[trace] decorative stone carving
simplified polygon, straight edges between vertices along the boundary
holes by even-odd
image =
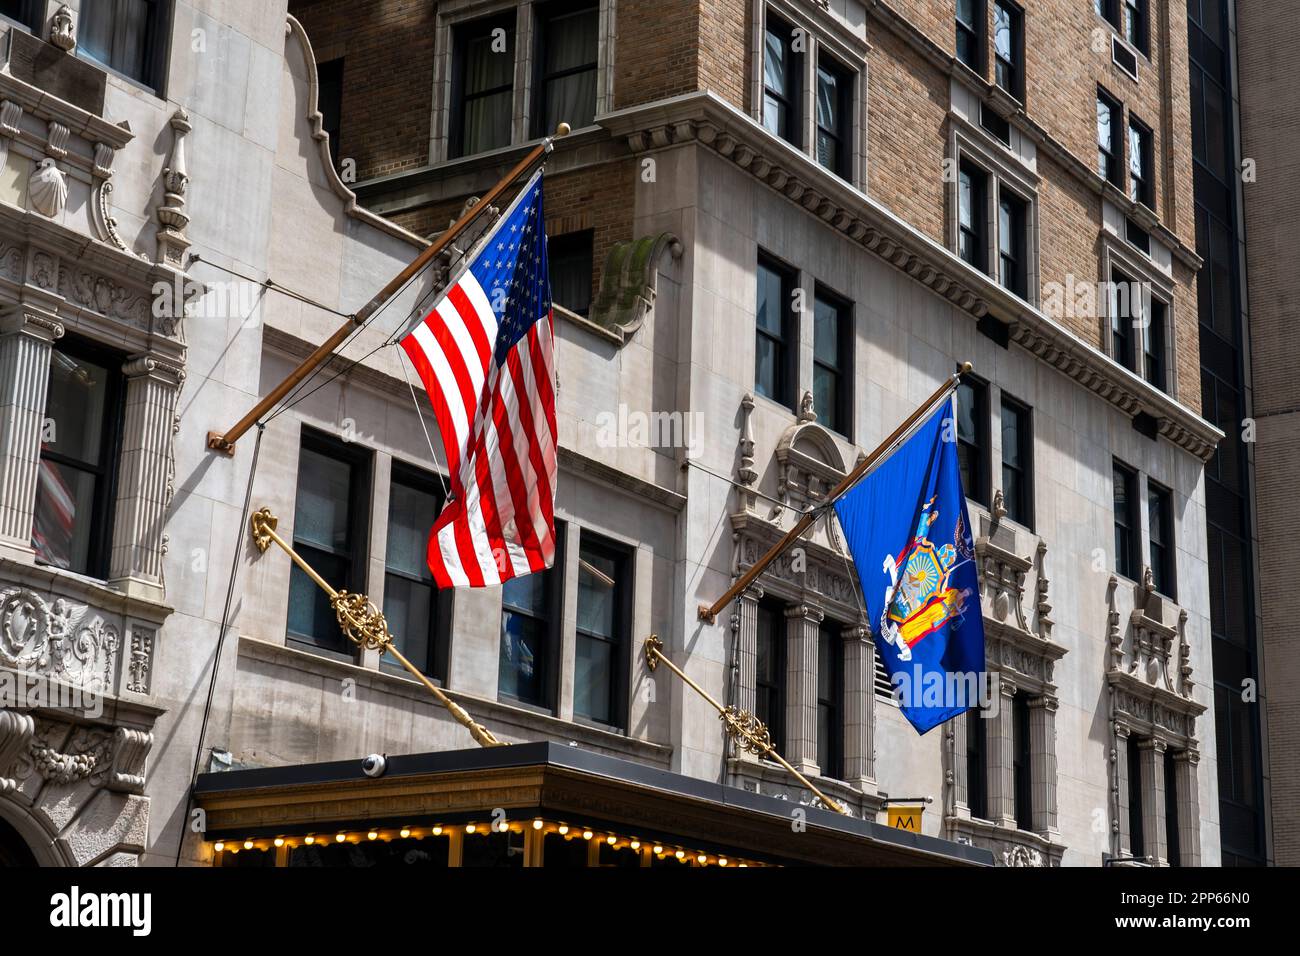
[[[1041,853],[1037,849],[1021,845],[1017,845],[1005,850],[1002,855],[1003,866],[1010,867],[1044,867],[1046,864]]]
[[[156,634],[153,630],[140,627],[133,627],[130,636],[130,655],[129,659],[127,689],[134,693],[149,694],[152,661]]]
[[[111,771],[107,783],[109,790],[141,794],[144,788],[146,759],[153,742],[153,734],[140,730],[118,727],[113,731]]]
[[[52,19],[49,43],[69,54],[75,50],[76,40],[72,15],[70,7],[66,3],[59,6]]]
[[[674,260],[681,259],[684,249],[679,239],[671,233],[666,232],[632,241],[616,242],[607,255],[601,275],[601,283],[590,312],[591,321],[618,333],[624,341],[638,330],[653,308],[657,295],[659,264],[664,253],[668,252]]]
[[[994,494],[990,511],[994,523],[1000,522],[1008,513],[1005,503],[1005,496],[1002,489],[997,489]]]
[[[31,757],[36,771],[46,780],[57,785],[65,785],[89,778],[94,786],[101,786],[107,778],[112,750],[112,739],[105,731],[89,728],[78,728],[64,752],[43,744],[33,743],[30,749]]]
[[[0,710],[0,795],[12,792],[17,789],[18,783],[16,779],[6,776],[20,756],[27,752],[35,726],[33,718],[29,715],[9,710]]]
[[[786,430],[778,441],[774,454],[777,464],[777,497],[779,502],[771,517],[775,518],[785,505],[801,511],[822,503],[829,492],[848,472],[833,435],[826,428],[816,423],[814,413],[809,421],[800,416],[800,421]],[[808,411],[812,411],[809,400]]]
[[[118,284],[111,279],[70,264],[66,264],[58,271],[58,293],[78,305],[146,331],[150,329],[150,303],[148,297]],[[34,280],[44,288],[54,288],[45,284],[34,268]],[[37,257],[45,254],[38,252]]]
[[[1036,552],[1037,586],[1036,584],[1037,598],[1036,602],[1037,620],[1036,631],[1043,640],[1051,640],[1051,631],[1054,623],[1050,616],[1052,606],[1049,600],[1049,580],[1046,575],[1045,568],[1045,556],[1047,552],[1047,546],[1045,542],[1040,540]]]
[[[68,153],[67,145],[70,133],[69,128],[59,122],[51,122],[48,124],[46,152],[56,160],[67,158]]]
[[[804,391],[801,397],[799,405],[798,421],[802,423],[811,423],[817,421],[817,415],[814,406],[814,401],[812,391]]]
[[[756,482],[758,474],[755,468],[754,450],[755,446],[751,420],[755,402],[753,395],[747,392],[741,401],[741,421],[739,445],[739,464],[737,476],[741,484],[750,487]]]
[[[32,173],[28,182],[28,196],[31,207],[37,212],[49,218],[54,218],[61,214],[65,207],[68,194],[68,188],[64,175],[58,168],[54,159],[48,157],[41,160]]]
[[[36,672],[76,687],[97,692],[109,691],[119,641],[117,629],[85,605],[77,605],[63,598],[57,598],[51,603],[26,588],[11,586],[0,590],[0,663],[17,669]]]
[[[173,137],[170,159],[163,171],[164,203],[155,210],[159,224],[157,262],[180,268],[183,264],[185,251],[189,248],[190,242],[184,233],[190,219],[185,209],[189,179],[185,155],[185,138],[192,128],[187,111],[182,108],[175,112],[170,121]]]
[[[16,137],[19,133],[19,125],[23,112],[21,105],[13,101],[5,100],[0,102],[0,137],[11,138]]]

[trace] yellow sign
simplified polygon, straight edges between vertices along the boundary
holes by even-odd
[[[921,833],[921,819],[924,809],[923,803],[915,805],[892,805],[887,807],[888,821],[888,827],[905,830],[916,833]]]

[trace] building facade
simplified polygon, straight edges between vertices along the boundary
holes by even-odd
[[[469,735],[390,659],[347,643],[318,589],[280,553],[252,547],[244,509],[270,508],[281,534],[336,587],[365,592],[386,614],[405,654],[504,742],[550,741],[803,805],[810,796],[777,767],[732,745],[707,702],[643,657],[648,635],[713,698],[759,715],[788,761],[860,817],[883,820],[891,800],[929,798],[922,833],[987,850],[1002,865],[1218,865],[1222,855],[1216,609],[1207,467],[1233,416],[1204,411],[1204,239],[1199,232],[1192,20],[1184,3],[798,0],[375,3],[301,2],[254,5],[136,3],[133,18],[103,20],[99,2],[8,5],[3,125],[3,364],[5,664],[98,692],[100,713],[11,706],[0,713],[0,810],[11,844],[49,862],[212,862],[215,851],[187,794],[195,770],[271,767],[469,747]],[[559,370],[559,552],[554,569],[499,589],[437,593],[423,566],[424,534],[446,491],[431,410],[391,344],[460,249],[353,336],[335,360],[227,456],[208,449],[207,432],[227,428],[561,120],[573,126],[547,161],[546,206]],[[967,714],[920,738],[902,718],[876,663],[854,572],[837,529],[822,523],[712,623],[698,615],[964,360],[976,369],[959,394],[958,436],[976,546],[996,715]],[[62,451],[49,423],[81,443]]]

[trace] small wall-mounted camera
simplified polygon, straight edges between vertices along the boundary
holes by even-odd
[[[384,755],[378,754],[371,754],[362,760],[362,768],[364,773],[368,776],[374,778],[382,776],[386,770],[386,759]]]

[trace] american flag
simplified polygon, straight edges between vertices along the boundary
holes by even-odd
[[[485,239],[466,268],[422,320],[400,341],[430,397],[447,457],[452,496],[431,529],[427,560],[438,587],[489,586],[550,567],[555,556],[554,503],[556,480],[556,440],[554,342],[542,198],[542,173],[537,172]]]

